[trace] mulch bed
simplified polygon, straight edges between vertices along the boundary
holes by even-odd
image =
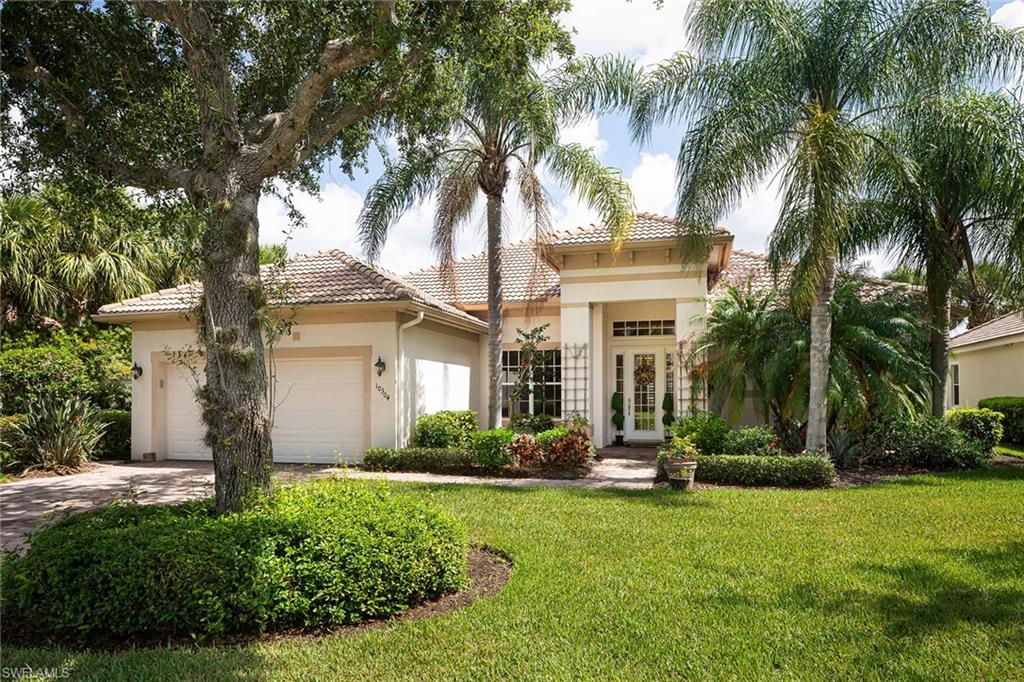
[[[855,487],[872,484],[895,478],[901,478],[917,474],[925,474],[930,473],[927,469],[910,467],[874,466],[867,465],[855,468],[836,469],[837,477],[830,487],[837,488]]]
[[[500,550],[482,545],[471,545],[467,558],[470,585],[463,590],[415,605],[398,616],[364,621],[358,624],[315,630],[297,628],[259,633],[241,634],[203,641],[201,646],[239,646],[256,642],[275,642],[293,640],[315,642],[331,637],[357,635],[365,631],[383,629],[403,622],[421,620],[447,614],[497,592],[507,583],[514,569],[514,564],[510,556]],[[3,646],[32,647],[59,644],[73,650],[102,651],[118,651],[142,648],[193,648],[199,643],[187,635],[152,635],[93,643],[87,647],[82,647],[73,642],[50,641],[46,642],[27,634],[28,628],[18,627],[22,624],[4,622]]]

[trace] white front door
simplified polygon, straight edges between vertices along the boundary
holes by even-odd
[[[661,421],[662,413],[661,404],[665,388],[665,353],[657,349],[625,351],[624,401],[625,405],[625,440],[650,441],[662,439],[664,430]]]

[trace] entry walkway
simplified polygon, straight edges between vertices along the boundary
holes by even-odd
[[[78,512],[107,504],[116,499],[130,497],[147,504],[171,503],[212,495],[213,473],[212,463],[168,460],[158,462],[100,463],[92,470],[79,474],[20,480],[0,485],[0,545],[8,549],[20,543],[26,533],[66,514]],[[654,450],[640,448],[607,448],[601,451],[601,458],[586,477],[574,479],[512,478],[440,475],[424,473],[387,473],[316,466],[276,465],[279,478],[341,475],[364,479],[381,479],[410,482],[495,485],[513,487],[543,486],[548,487],[642,489],[651,487],[655,473]]]

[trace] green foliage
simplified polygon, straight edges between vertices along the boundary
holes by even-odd
[[[32,405],[21,420],[14,426],[14,437],[20,445],[26,464],[58,472],[73,471],[93,457],[107,427],[101,418],[99,410],[83,400],[73,398],[60,400],[51,397]]]
[[[36,348],[17,348],[0,352],[0,392],[3,414],[26,414],[44,401],[62,402],[89,395],[94,385],[88,374],[85,363],[67,348],[48,346]]]
[[[20,435],[22,422],[26,419],[24,415],[9,415],[0,417],[0,472],[11,471],[26,465],[24,449]]]
[[[611,408],[613,412],[611,419],[617,431],[622,431],[625,422],[624,411],[623,396],[621,392],[616,392],[612,394],[611,403]]]
[[[735,431],[732,444],[732,454],[743,455],[782,455],[778,437],[770,428],[763,426],[753,426],[751,427],[743,427]]]
[[[683,416],[677,420],[672,429],[675,436],[691,440],[702,454],[727,454],[733,452],[734,434],[733,429],[721,416],[707,412]]]
[[[270,265],[285,262],[288,258],[287,243],[275,243],[260,246],[259,259],[261,265]]]
[[[1024,445],[1024,397],[1015,396],[985,398],[978,401],[978,408],[989,409],[1003,414],[1004,437],[1007,442]]]
[[[463,473],[476,467],[477,463],[472,452],[463,448],[412,447],[399,449],[391,448],[369,448],[364,453],[363,467],[372,471],[403,471],[445,473]]]
[[[462,411],[443,411],[428,415],[422,415],[417,418],[412,439],[414,447],[429,448],[459,448],[468,446],[472,435],[477,429],[478,419],[477,412],[470,410]]]
[[[680,458],[689,461],[694,461],[700,453],[697,447],[691,438],[685,437],[674,436],[658,446],[657,452],[659,464],[666,458],[671,457]]]
[[[470,439],[470,446],[475,462],[486,467],[498,467],[512,464],[509,448],[516,434],[510,429],[500,428],[491,430],[474,432]]]
[[[122,460],[127,461],[131,459],[131,414],[130,410],[110,409],[100,409],[98,413],[98,420],[105,425],[105,430],[93,454],[92,459],[109,460]]]
[[[808,455],[798,456],[706,455],[699,455],[695,478],[699,481],[724,485],[737,485],[791,487],[827,487],[835,478],[835,470],[831,462],[826,458]]]
[[[534,467],[545,463],[545,454],[544,449],[537,437],[530,433],[518,433],[509,448],[510,458],[514,465],[522,467]]]
[[[936,471],[977,468],[986,465],[991,454],[991,448],[985,444],[961,433],[941,419],[929,417],[921,419],[895,419],[879,420],[867,426],[861,436],[861,460],[868,463],[892,466],[918,467]]]
[[[537,434],[536,440],[543,452],[544,461],[546,464],[571,468],[581,468],[587,465],[595,454],[596,450],[590,440],[588,431],[585,427],[577,425],[551,429]]]
[[[665,393],[663,398],[662,405],[663,412],[662,423],[666,428],[671,427],[675,419],[675,414],[674,399],[671,393]]]
[[[959,408],[947,411],[945,417],[946,422],[950,427],[966,436],[975,440],[990,452],[1003,440],[1003,413],[983,408],[975,409]]]
[[[210,502],[192,502],[177,506],[121,504],[72,516],[34,534],[24,556],[6,556],[2,566],[4,616],[40,639],[52,638],[80,643],[114,641],[141,635],[218,636],[293,627],[316,628],[396,615],[417,602],[462,588],[466,583],[466,531],[449,514],[412,497],[395,495],[382,485],[335,479],[282,487],[250,511],[214,517]]]
[[[513,415],[510,421],[510,428],[519,433],[538,433],[552,428],[554,424],[554,419],[550,415],[544,414],[538,414],[534,415],[524,412],[520,412]]]

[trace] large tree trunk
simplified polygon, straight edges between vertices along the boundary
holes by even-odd
[[[835,287],[835,263],[830,263],[823,274],[815,290],[815,299],[811,306],[810,323],[810,351],[808,419],[805,448],[807,452],[827,457],[827,418],[828,414],[827,393],[829,378],[832,322],[831,305]]]
[[[257,206],[259,197],[259,184],[229,177],[223,187],[211,193],[210,201],[200,200],[206,212],[207,222],[203,240],[204,261],[202,278],[204,293],[199,324],[199,338],[206,356],[206,384],[197,392],[206,429],[206,441],[212,451],[215,474],[216,512],[220,513],[238,511],[249,505],[257,495],[270,491],[272,450],[266,388],[267,382],[261,321],[264,305],[264,291],[259,279]]]
[[[500,427],[502,402],[501,389],[501,357],[503,309],[501,258],[501,230],[502,194],[488,194],[487,199],[487,247],[488,269],[488,365],[489,377],[488,414],[488,428]]]
[[[929,267],[926,273],[927,295],[930,320],[932,325],[930,336],[930,367],[932,371],[931,382],[931,412],[934,417],[943,417],[945,412],[946,385],[949,368],[948,355],[951,288],[948,279]]]

